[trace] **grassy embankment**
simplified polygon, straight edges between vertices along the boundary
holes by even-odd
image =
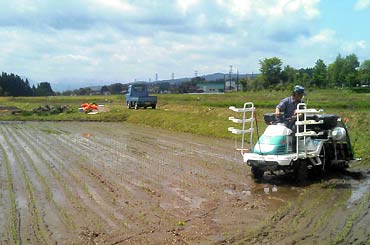
[[[156,110],[149,109],[131,110],[127,109],[124,104],[124,99],[122,95],[118,96],[46,97],[27,98],[23,97],[0,97],[0,105],[17,107],[25,112],[13,116],[9,113],[0,113],[0,120],[63,120],[72,121],[76,120],[83,121],[122,121],[178,131],[223,138],[236,138],[226,130],[230,126],[238,126],[227,120],[229,116],[241,117],[228,109],[230,105],[241,107],[245,101],[252,101],[256,105],[259,131],[260,135],[266,126],[263,120],[263,113],[272,112],[280,99],[289,95],[290,91],[261,91],[259,92],[239,92],[223,94],[203,95],[176,94],[158,95],[158,105]],[[347,123],[356,155],[363,158],[363,163],[370,164],[370,142],[369,124],[370,118],[370,93],[361,94],[352,92],[348,90],[314,90],[307,93],[306,102],[310,108],[323,109],[327,113],[337,114],[350,120]],[[31,113],[32,109],[43,105],[55,106],[68,105],[71,112],[52,115]],[[93,102],[105,105],[109,112],[90,115],[78,112],[78,108],[83,102]]]

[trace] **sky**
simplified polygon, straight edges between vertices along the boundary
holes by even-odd
[[[0,71],[16,74],[29,79],[32,83],[49,82],[55,90],[75,89],[86,85],[107,85],[118,82],[125,83],[136,81],[155,81],[156,73],[159,80],[188,77],[219,72],[228,73],[231,65],[234,73],[259,73],[260,61],[266,58],[279,57],[285,65],[297,68],[313,67],[318,59],[322,59],[326,64],[332,63],[338,55],[356,54],[360,62],[370,58],[370,32],[368,28],[370,17],[370,0],[173,0],[0,0]]]

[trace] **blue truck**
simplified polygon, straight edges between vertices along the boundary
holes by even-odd
[[[141,107],[145,108],[150,107],[155,110],[157,103],[157,96],[149,96],[148,91],[147,85],[144,83],[136,83],[138,84],[133,84],[129,85],[128,92],[126,95],[126,104],[128,109],[138,109]]]

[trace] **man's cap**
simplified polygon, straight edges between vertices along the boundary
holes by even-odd
[[[303,86],[299,85],[296,85],[294,88],[293,92],[295,92],[301,94],[306,95],[304,90],[305,90]]]

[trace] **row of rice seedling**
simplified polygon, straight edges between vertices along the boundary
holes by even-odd
[[[15,197],[13,180],[11,167],[9,161],[7,153],[4,146],[0,140],[0,146],[2,151],[3,159],[2,159],[4,164],[5,162],[6,169],[7,183],[7,187],[10,200],[9,199],[10,205],[10,218],[9,222],[10,230],[10,236],[13,244],[19,244],[21,243],[20,226],[20,220],[18,209],[16,203]]]
[[[42,243],[47,243],[50,239],[50,234],[45,225],[44,221],[43,221],[36,201],[35,190],[31,182],[24,163],[21,158],[17,150],[14,145],[11,141],[8,129],[1,128],[0,130],[4,137],[5,142],[10,148],[14,156],[18,166],[21,170],[22,175],[24,182],[26,188],[28,193],[29,211],[33,219],[33,221],[31,224],[32,229],[35,236],[36,241]],[[18,179],[21,176],[17,176]]]

